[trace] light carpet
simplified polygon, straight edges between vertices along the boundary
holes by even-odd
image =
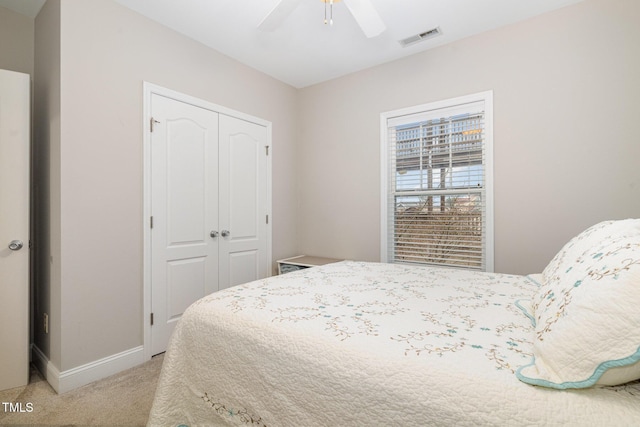
[[[0,426],[142,426],[146,425],[154,396],[163,358],[162,354],[141,365],[60,395],[56,393],[36,369],[32,368],[29,385],[0,392],[0,402],[14,403],[22,403],[23,412],[4,411],[8,406],[0,403]],[[31,412],[28,411],[28,402],[32,408]]]

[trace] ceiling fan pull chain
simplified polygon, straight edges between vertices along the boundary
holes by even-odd
[[[324,24],[326,25],[328,23],[327,18],[327,3],[325,0],[324,5],[325,3],[325,9]]]
[[[325,10],[324,23],[325,25],[329,23],[329,25],[333,26],[333,8],[334,0],[323,0],[323,1],[325,5]],[[329,21],[327,18],[327,4],[329,4],[330,11],[329,12]]]
[[[330,24],[332,27],[333,23],[333,6],[334,0],[330,0]]]

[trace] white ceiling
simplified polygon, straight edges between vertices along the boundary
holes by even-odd
[[[578,2],[583,0],[371,0],[388,29],[380,35],[367,40],[343,2],[334,4],[334,26],[323,25],[325,4],[320,0],[300,0],[300,4],[274,32],[258,31],[257,26],[280,0],[114,0],[119,3],[269,75],[298,88],[307,86],[410,55],[475,34],[510,24]],[[45,0],[0,0],[0,5],[34,17]],[[397,41],[429,30],[439,26],[443,35],[403,48]]]

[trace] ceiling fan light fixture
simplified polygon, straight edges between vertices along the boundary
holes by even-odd
[[[376,37],[386,30],[386,26],[370,0],[344,0],[344,4],[357,23],[366,37],[369,38]],[[307,0],[278,0],[273,8],[263,19],[258,25],[258,29],[262,31],[275,31],[293,11],[299,5]],[[333,4],[343,0],[319,0],[325,3],[325,24],[333,23],[332,14]]]

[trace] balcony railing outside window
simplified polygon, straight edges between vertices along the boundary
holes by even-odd
[[[389,120],[387,142],[389,153],[389,210],[388,227],[389,261],[441,265],[483,270],[487,268],[487,147],[485,102],[474,102],[449,108],[406,116]]]

